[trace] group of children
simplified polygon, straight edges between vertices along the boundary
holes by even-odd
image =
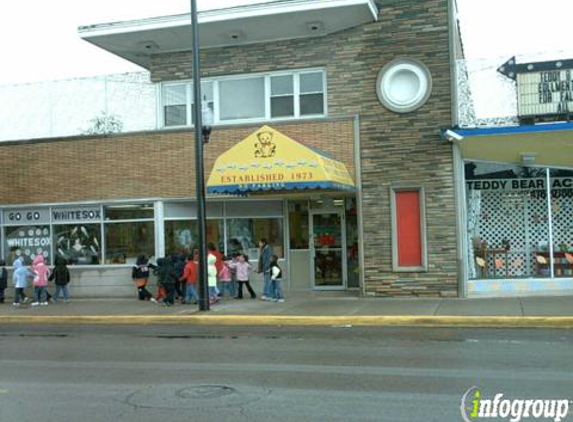
[[[30,306],[47,306],[50,299],[54,302],[57,302],[61,292],[65,302],[70,302],[69,293],[67,285],[70,281],[70,274],[68,269],[66,260],[60,257],[57,258],[53,270],[46,263],[43,255],[40,254],[35,256],[31,267],[27,268],[24,264],[23,258],[18,256],[13,263],[13,281],[15,290],[13,306],[19,307],[21,303],[25,303],[29,300],[24,291],[28,286],[28,279],[33,277],[34,295],[34,299]],[[5,260],[0,260],[0,303],[5,303],[5,292],[8,286],[7,281],[8,277]],[[47,291],[48,281],[55,281],[56,289],[52,297]]]
[[[197,304],[200,299],[196,287],[199,277],[198,263],[199,257],[198,250],[183,259],[181,255],[175,255],[164,258],[159,258],[156,265],[150,263],[145,255],[139,255],[132,271],[132,276],[138,291],[138,300],[147,300],[169,306],[173,305],[177,295],[184,304]],[[210,303],[213,304],[219,301],[226,291],[235,299],[243,299],[243,288],[246,288],[252,300],[257,297],[250,283],[253,270],[247,255],[238,253],[226,260],[211,243],[208,247],[207,270]],[[273,254],[269,271],[274,292],[279,292],[279,294],[267,299],[278,302],[285,302],[282,293],[282,271],[278,265],[278,257]],[[151,271],[157,276],[157,293],[154,297],[147,289],[147,286]]]

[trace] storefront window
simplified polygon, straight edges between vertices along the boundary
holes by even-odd
[[[105,220],[121,220],[144,219],[154,219],[154,209],[153,204],[139,204],[137,205],[121,205],[105,206]]]
[[[105,259],[105,264],[130,264],[135,263],[136,257],[140,254],[146,254],[149,258],[154,257],[155,253],[155,246],[154,223],[151,221],[143,222],[108,223],[104,225],[106,250]]]
[[[569,170],[550,170],[551,196],[552,235],[553,245],[553,267],[554,277],[573,277],[573,171]]]
[[[13,261],[19,257],[23,257],[25,265],[30,265],[38,253],[43,255],[48,263],[52,263],[50,254],[51,244],[50,228],[46,225],[41,226],[25,226],[15,227],[7,226],[5,229],[6,249],[6,261],[8,265],[12,265]]]
[[[53,236],[54,242],[54,252],[56,256],[65,258],[70,265],[74,265],[99,264],[101,259],[101,224],[87,224],[79,225],[60,225],[54,226]]]
[[[288,208],[290,239],[290,249],[294,250],[299,249],[309,249],[309,210],[308,201],[304,200],[305,201],[289,201]]]
[[[546,194],[545,169],[486,163],[467,163],[465,167],[466,173],[468,249],[469,279],[516,278],[539,278],[550,277],[550,269],[548,265],[549,237],[549,223]]]
[[[262,218],[258,219],[252,218],[245,218],[241,219],[227,219],[227,233],[228,237],[227,250],[227,254],[240,253],[246,253],[252,261],[258,259],[258,241],[262,238],[266,238],[268,243],[272,246],[274,254],[280,258],[284,258],[284,247],[283,224],[282,219],[276,218]]]
[[[198,226],[196,220],[179,220],[175,221],[165,221],[165,249],[167,254],[181,253],[188,254],[194,249],[198,248]],[[223,220],[212,220],[210,219],[206,221],[206,227],[207,243],[213,243],[220,251],[224,251],[223,230]]]

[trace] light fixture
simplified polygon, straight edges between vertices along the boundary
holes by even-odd
[[[530,166],[535,164],[536,153],[521,153],[521,163],[525,166]]]
[[[453,143],[459,142],[463,140],[464,138],[463,136],[452,130],[448,129],[443,132],[443,137],[447,140]]]
[[[235,31],[230,31],[228,34],[229,39],[234,42],[239,42],[244,40],[245,39],[245,35],[242,31],[238,30],[233,30]]]
[[[208,143],[212,129],[212,125],[214,120],[212,111],[207,101],[205,96],[202,102],[202,126],[201,130],[203,142],[204,144]]]
[[[145,40],[147,41],[142,41],[138,43],[137,44],[138,50],[139,50],[146,53],[153,53],[159,50],[159,45],[153,41],[149,40]]]
[[[307,28],[310,33],[316,33],[321,32],[324,30],[324,26],[323,22],[319,21],[314,21],[312,22],[307,22],[306,24]]]

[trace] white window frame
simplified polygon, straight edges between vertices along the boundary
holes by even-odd
[[[267,106],[269,114],[269,119],[275,120],[280,119],[286,119],[293,118],[299,114],[297,110],[298,108],[298,103],[297,98],[299,98],[297,94],[297,84],[298,74],[288,73],[280,73],[276,74],[271,74],[266,80],[268,85],[267,89],[268,95],[266,98]],[[272,101],[271,103],[272,98],[290,97],[291,95],[293,98],[293,115],[289,116],[271,117],[272,109],[271,110]],[[272,77],[283,77],[286,76],[292,76],[293,89],[292,94],[272,95]]]
[[[322,68],[311,68],[289,71],[258,73],[245,74],[212,78],[202,78],[203,83],[212,83],[214,110],[214,125],[229,125],[258,122],[324,118],[328,116],[327,99],[327,90],[326,71]],[[264,106],[265,112],[263,117],[244,119],[237,119],[220,121],[220,107],[221,103],[220,98],[219,82],[251,78],[258,78],[263,77],[265,90],[264,95]],[[160,82],[156,91],[159,98],[157,102],[158,106],[157,114],[158,118],[158,124],[160,129],[176,129],[184,127],[194,127],[191,124],[191,114],[192,80],[177,80],[179,81]],[[323,113],[300,116],[300,75],[309,73],[322,73]],[[293,76],[294,115],[271,118],[271,78],[276,76]],[[169,126],[165,126],[165,116],[163,98],[164,87],[171,85],[179,85],[186,84],[187,100],[186,106],[187,114],[187,121],[185,125]],[[309,92],[304,94],[313,94]]]
[[[393,272],[428,272],[427,234],[426,225],[426,214],[425,191],[423,187],[415,186],[410,186],[406,187],[391,187],[391,203],[392,245],[392,268]],[[414,191],[419,193],[420,209],[420,234],[422,266],[399,266],[398,245],[398,234],[396,202],[396,194],[400,192],[409,192]]]
[[[300,76],[303,74],[319,73],[315,70],[310,70],[308,71],[302,71],[297,73],[295,77],[295,107],[296,115],[300,116],[300,118],[311,118],[326,115],[326,77],[324,72],[322,72],[322,92],[317,91],[301,93],[300,90]],[[302,116],[300,114],[300,95],[310,95],[317,94],[320,93],[323,95],[323,113],[309,114]],[[296,109],[298,106],[298,110]]]
[[[161,102],[161,106],[158,111],[162,127],[169,128],[186,126],[188,125],[173,125],[165,126],[165,108],[166,106],[163,101],[163,95],[165,87],[174,86],[184,86],[185,88],[186,124],[190,122],[191,111],[190,108],[191,108],[190,85],[184,81],[180,81],[163,85],[161,85],[158,91],[160,96]]]

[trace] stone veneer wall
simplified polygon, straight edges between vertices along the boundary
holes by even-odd
[[[326,69],[329,116],[359,115],[360,122],[364,239],[365,289],[367,296],[457,296],[456,217],[451,146],[440,139],[440,128],[451,126],[451,87],[447,0],[386,0],[377,2],[380,10],[378,22],[323,37],[245,46],[238,46],[202,51],[202,69],[204,77],[315,67]],[[428,265],[428,272],[392,273],[392,233],[390,207],[390,188],[394,186],[411,186],[425,188]],[[422,108],[411,113],[399,115],[385,109],[377,99],[375,85],[379,70],[388,62],[399,57],[415,58],[426,64],[433,75],[433,94]],[[152,80],[156,82],[190,78],[191,58],[189,52],[155,56],[151,63]]]

